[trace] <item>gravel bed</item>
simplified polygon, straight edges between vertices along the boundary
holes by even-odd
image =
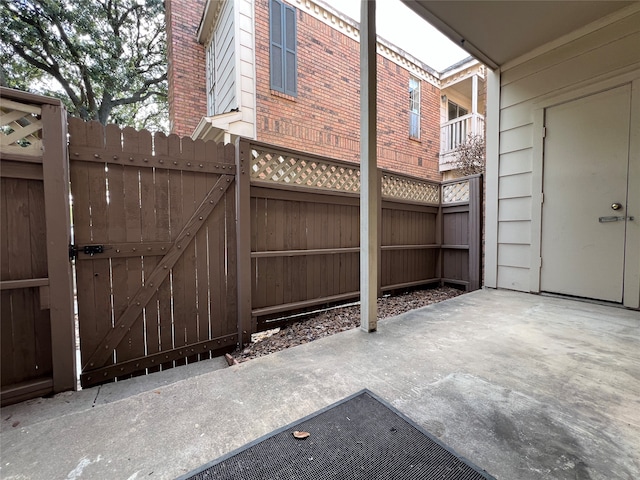
[[[252,336],[252,343],[242,350],[237,350],[231,354],[232,359],[238,363],[279,351],[294,346],[306,343],[347,330],[359,327],[360,323],[360,304],[353,304],[349,306],[330,309],[284,327],[261,332]],[[386,296],[378,300],[378,318],[382,319],[395,316],[404,312],[449,299],[464,293],[458,289],[450,287],[437,288],[411,291],[400,295]]]

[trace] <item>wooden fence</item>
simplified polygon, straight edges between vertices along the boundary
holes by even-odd
[[[0,88],[1,134],[0,186],[1,196],[0,236],[1,374],[1,401],[3,405],[42,395],[76,388],[75,339],[70,265],[68,261],[69,229],[69,196],[66,148],[66,117],[63,108],[58,100]]]
[[[235,348],[238,341],[236,280],[235,151],[233,146],[169,136],[110,125],[105,127],[97,122],[86,123],[72,117],[69,121],[69,150],[76,260],[77,292],[82,365],[81,384],[86,386],[195,361]]]
[[[360,175],[359,166],[252,141],[242,140],[238,150],[250,174],[249,186],[240,188],[240,197],[249,197],[244,211],[240,211],[239,218],[251,218],[247,233],[251,259],[250,273],[239,273],[239,280],[251,283],[245,290],[251,299],[252,330],[261,330],[274,326],[273,318],[317,306],[353,299],[359,297],[359,201]],[[379,170],[378,176],[382,197],[381,208],[379,293],[422,285],[449,283],[476,290],[480,286],[481,178],[477,176],[440,183]]]
[[[75,341],[71,264],[75,265],[82,386],[88,386],[170,368],[220,354],[250,340],[251,333],[271,327],[277,317],[359,297],[359,202],[360,174],[358,166],[243,139],[233,146],[200,141],[68,119],[69,146],[65,114],[58,101],[3,91],[1,252],[2,334],[2,404],[76,387]],[[481,256],[481,178],[477,176],[440,183],[378,170],[381,197],[378,293],[422,285],[453,283],[470,290],[480,288]],[[69,199],[72,194],[73,236],[72,243]]]

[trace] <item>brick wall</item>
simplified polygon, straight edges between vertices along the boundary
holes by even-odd
[[[359,43],[302,11],[297,10],[298,95],[295,99],[270,90],[269,69],[269,0],[256,0],[256,9],[257,131],[257,140],[348,161],[359,161],[360,112],[359,93]],[[421,131],[420,140],[409,139],[409,71],[378,54],[378,163],[381,167],[417,176],[439,180],[442,176],[438,171],[440,99],[440,90],[426,81],[421,81]]]
[[[201,119],[207,113],[206,86],[206,68],[204,47],[196,41],[197,31],[203,12],[206,0],[166,0],[166,13],[167,35],[169,116],[171,132],[183,136],[190,136]]]

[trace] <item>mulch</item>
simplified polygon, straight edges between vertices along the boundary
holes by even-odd
[[[285,327],[277,328],[256,334],[252,338],[252,343],[243,349],[234,351],[227,360],[231,363],[239,363],[276,352],[294,346],[303,344],[344,331],[360,327],[360,308],[359,304],[349,306],[330,309],[290,324]],[[378,320],[400,315],[405,312],[455,297],[465,292],[451,287],[436,288],[410,291],[399,295],[386,295],[378,300]]]

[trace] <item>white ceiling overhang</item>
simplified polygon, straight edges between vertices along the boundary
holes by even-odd
[[[617,0],[553,1],[506,1],[468,0],[455,1],[429,0],[402,0],[406,5],[457,44],[491,68],[497,68],[547,44],[638,2]]]

